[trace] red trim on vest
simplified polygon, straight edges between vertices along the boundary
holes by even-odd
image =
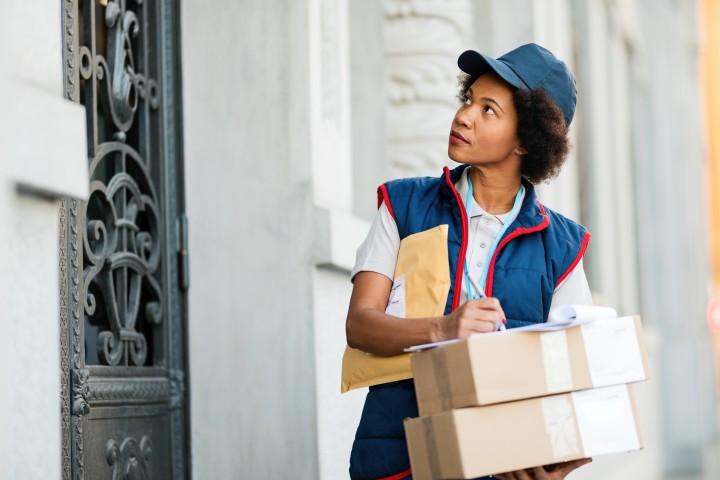
[[[458,257],[458,262],[456,266],[456,277],[454,287],[454,293],[451,311],[456,310],[459,306],[462,283],[463,268],[468,242],[468,221],[467,214],[460,196],[450,178],[450,172],[448,167],[444,167],[446,182],[453,192],[457,201],[461,215],[462,223],[462,241],[460,251]]]
[[[389,212],[393,219],[395,220],[394,212],[390,202],[389,195],[386,185],[379,185],[377,192],[378,202],[377,208],[379,209],[383,201],[384,201]]]
[[[589,232],[585,232],[580,248],[578,255],[568,269],[567,269],[556,283],[555,288],[556,287],[567,277],[568,277],[580,261],[584,255],[588,245],[591,235]]]
[[[492,296],[495,263],[502,248],[513,239],[523,235],[537,232],[547,228],[550,223],[549,219],[542,205],[537,201],[541,213],[545,219],[540,224],[529,228],[521,227],[514,230],[501,241],[493,255],[486,280],[485,291],[487,298]]]
[[[407,469],[406,471],[390,476],[379,479],[377,480],[401,480],[406,478],[412,474],[411,469]]]

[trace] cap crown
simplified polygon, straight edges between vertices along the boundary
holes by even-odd
[[[472,50],[464,52],[458,59],[458,66],[465,72],[472,75],[480,75],[491,70],[495,72],[506,81],[517,88],[530,89],[543,88],[563,113],[566,125],[570,125],[573,117],[576,104],[577,91],[575,79],[565,63],[555,57],[550,51],[534,43],[529,43],[521,46],[495,59]]]

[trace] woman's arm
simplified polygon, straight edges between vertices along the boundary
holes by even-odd
[[[572,271],[554,291],[551,304],[551,309],[556,306],[568,304],[585,305],[592,305],[593,301],[592,296],[584,270],[583,261],[582,259]]]
[[[471,334],[496,331],[500,323],[506,320],[498,299],[486,298],[468,301],[449,315],[439,317],[419,318],[399,318],[385,313],[392,285],[391,280],[384,275],[375,272],[363,271],[356,275],[346,323],[346,333],[348,345],[353,348],[380,355],[392,355],[402,353],[403,349],[415,345],[458,338],[465,338]]]

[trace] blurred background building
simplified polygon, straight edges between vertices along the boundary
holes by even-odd
[[[586,225],[593,234],[585,265],[596,303],[613,306],[622,314],[642,313],[653,379],[637,386],[645,448],[642,452],[601,458],[571,476],[580,479],[708,479],[720,477],[717,404],[720,343],[720,0],[312,0],[232,1],[40,0],[33,2],[4,2],[0,8],[0,85],[6,94],[0,113],[0,218],[4,249],[0,257],[0,300],[4,318],[0,346],[0,475],[11,479],[110,478],[122,468],[140,469],[151,478],[347,478],[349,452],[366,392],[339,393],[345,317],[351,288],[349,273],[376,207],[376,187],[399,176],[438,175],[447,163],[448,130],[456,108],[457,55],[470,47],[495,56],[531,40],[545,46],[570,65],[578,80],[579,104],[571,132],[575,147],[561,175],[538,192],[545,204]],[[124,304],[124,319],[139,301],[145,308],[117,329],[109,323],[111,296],[126,298],[140,284],[137,303]],[[125,277],[99,274],[95,267],[124,269]],[[114,287],[95,286],[94,277],[115,280]],[[103,256],[110,243],[116,254]]]

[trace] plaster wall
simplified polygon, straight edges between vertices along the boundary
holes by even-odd
[[[313,203],[311,156],[309,52],[311,1],[277,0],[266,2],[216,2],[212,8],[198,0],[182,2],[182,36],[186,193],[190,230],[189,351],[190,399],[193,477],[198,478],[318,478],[318,469],[312,301]]]
[[[0,337],[0,381],[8,386],[0,401],[0,477],[11,479],[41,478],[46,479],[61,479],[60,375],[58,202],[60,196],[87,197],[85,118],[82,108],[63,99],[61,12],[57,3],[47,0],[36,0],[28,2],[4,2],[0,9],[0,89],[7,95],[0,113],[0,228],[0,242],[4,247],[0,253],[0,306],[3,312],[3,333]],[[26,35],[27,29],[33,30],[35,35]],[[22,48],[18,48],[18,39],[23,39]]]
[[[682,474],[701,473],[705,468],[705,450],[708,440],[717,438],[717,416],[712,384],[712,365],[706,315],[709,282],[706,213],[706,167],[699,89],[697,8],[694,2],[651,2],[642,0],[639,4],[644,14],[641,19],[646,35],[645,89],[638,89],[634,98],[639,114],[634,131],[641,137],[635,152],[638,183],[638,222],[641,274],[641,307],[645,315],[653,321],[662,334],[663,347],[659,374],[663,439],[662,468],[666,474]],[[692,407],[677,408],[678,404]]]
[[[318,438],[320,479],[325,480],[348,478],[349,459],[353,440],[360,418],[367,388],[354,390],[340,395],[341,362],[345,344],[345,318],[352,287],[347,271],[321,266],[314,271],[314,291],[316,323],[317,399],[319,440]]]
[[[58,209],[55,202],[13,192],[6,197],[7,216],[3,237],[4,250],[12,254],[7,256],[3,270],[4,284],[3,292],[8,303],[4,315],[2,342],[3,362],[0,368],[0,376],[6,385],[11,385],[2,396],[7,404],[0,415],[3,442],[7,442],[0,455],[0,468],[3,478],[15,479],[36,478],[59,479],[61,475],[60,399],[59,395],[60,379],[58,260]]]

